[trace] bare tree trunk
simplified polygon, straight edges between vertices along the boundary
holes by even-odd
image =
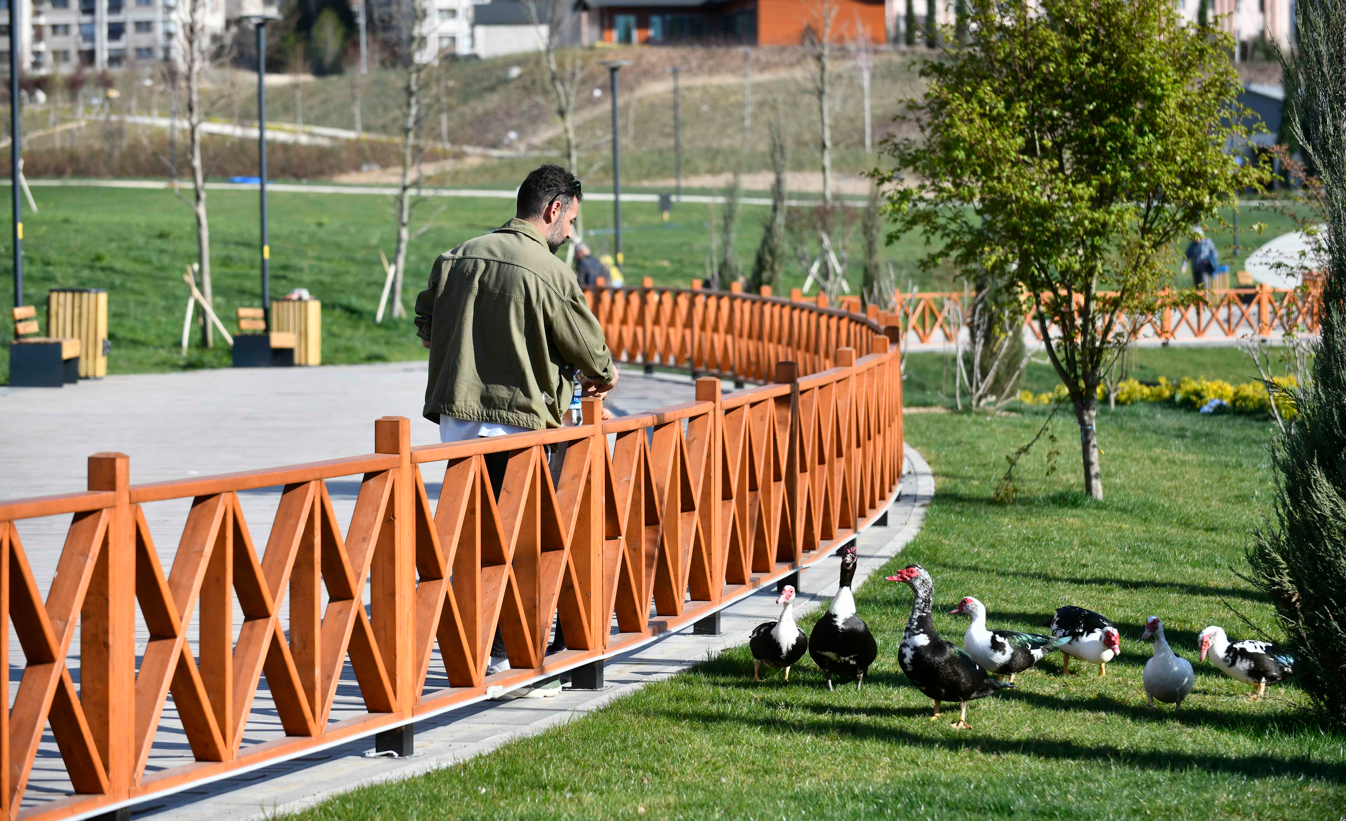
[[[186,47],[187,57],[187,110],[189,130],[189,149],[194,191],[193,209],[197,226],[198,251],[201,292],[208,303],[213,303],[210,260],[209,231],[204,170],[202,156],[202,125],[205,118],[201,96],[201,79],[208,35],[206,31],[206,0],[191,0],[187,25]],[[207,348],[213,347],[213,330],[210,322],[202,322],[202,345]]]
[[[402,135],[402,160],[397,208],[397,239],[394,257],[394,269],[391,298],[393,318],[404,318],[406,314],[402,299],[402,294],[407,253],[410,239],[411,200],[413,183],[411,171],[418,146],[418,126],[421,102],[421,80],[424,66],[418,58],[423,47],[426,11],[423,0],[411,0],[413,9],[411,39],[406,74],[405,92],[406,104]]]
[[[831,152],[832,144],[830,131],[832,102],[831,98],[830,51],[833,28],[837,9],[831,0],[822,0],[815,14],[817,26],[810,30],[812,56],[815,63],[814,88],[819,107],[820,121],[820,141],[824,207],[830,207],[832,200]]]
[[[1097,386],[1090,387],[1086,382],[1085,393],[1082,399],[1073,403],[1081,435],[1082,461],[1085,491],[1091,497],[1100,501],[1103,497],[1099,452],[1096,431],[1097,407]]]
[[[752,96],[752,76],[751,72],[753,51],[751,47],[745,47],[744,52],[745,57],[744,72],[744,113],[742,153],[749,153],[751,144],[751,121],[753,101]]]
[[[561,45],[575,23],[575,13],[571,3],[554,2],[541,5],[533,0],[526,0],[525,7],[532,24],[547,27],[541,53],[554,96],[553,102],[565,142],[567,166],[572,173],[580,174],[578,145],[573,114],[578,87],[587,68],[586,59],[573,51],[565,55],[560,54]],[[582,211],[574,224],[575,241],[567,245],[567,262],[571,259],[575,246],[583,237]],[[634,112],[634,94],[630,111]]]

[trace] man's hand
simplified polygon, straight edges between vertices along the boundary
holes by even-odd
[[[425,349],[430,349],[431,345],[430,340],[422,338],[422,344]]]
[[[591,380],[586,378],[581,380],[582,397],[604,397],[618,384],[620,373],[614,364],[613,373],[613,380],[609,383],[604,383]]]

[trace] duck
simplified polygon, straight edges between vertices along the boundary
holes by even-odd
[[[858,562],[856,544],[852,542],[843,549],[840,570],[839,588],[826,613],[815,625],[808,639],[809,656],[826,675],[829,692],[833,690],[833,677],[845,678],[856,677],[858,691],[862,686],[864,677],[877,656],[877,643],[865,621],[858,616],[851,587]]]
[[[1175,705],[1175,709],[1180,708],[1183,701],[1191,692],[1195,681],[1193,668],[1190,662],[1174,653],[1166,640],[1162,623],[1158,616],[1150,615],[1141,639],[1154,641],[1153,657],[1146,662],[1143,672],[1143,684],[1149,699],[1149,707],[1154,708],[1156,700]]]
[[[760,676],[761,664],[773,669],[784,669],[784,681],[788,682],[791,667],[801,659],[808,647],[808,639],[804,631],[796,626],[793,610],[793,602],[797,590],[791,585],[785,585],[775,602],[783,607],[778,620],[759,624],[750,634],[749,646],[753,657],[753,681],[764,681]]]
[[[1264,699],[1266,686],[1286,680],[1294,675],[1295,658],[1288,650],[1271,642],[1252,640],[1230,641],[1222,627],[1210,625],[1199,634],[1200,661],[1205,661],[1209,652],[1211,662],[1229,677],[1257,687],[1248,700]]]
[[[1069,658],[1073,656],[1085,662],[1099,664],[1101,676],[1106,676],[1106,664],[1120,654],[1120,634],[1116,627],[1105,617],[1098,613],[1078,606],[1067,605],[1058,609],[1048,624],[1054,637],[1066,637],[1070,640],[1061,647],[1064,656],[1062,674],[1068,674]]]
[[[972,621],[963,637],[963,648],[975,661],[989,672],[1002,677],[1008,675],[1012,684],[1017,674],[1031,667],[1052,651],[1058,649],[1070,641],[1069,637],[1053,637],[1007,630],[989,630],[986,625],[986,609],[984,604],[974,597],[966,597],[948,614],[969,616]]]
[[[931,722],[940,718],[942,702],[958,701],[961,705],[960,718],[950,725],[961,730],[970,728],[966,721],[968,702],[986,697],[1002,689],[1013,688],[1014,684],[993,678],[962,648],[939,637],[935,631],[931,614],[933,582],[928,572],[918,564],[912,564],[886,580],[907,583],[914,592],[914,602],[899,650],[899,664],[915,688],[935,702]]]

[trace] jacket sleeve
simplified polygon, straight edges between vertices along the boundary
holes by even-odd
[[[427,288],[418,294],[415,304],[415,315],[414,320],[417,330],[418,337],[427,341],[431,339],[431,324],[434,304],[438,291],[438,283],[443,257],[439,257],[433,265]]]
[[[563,359],[587,377],[609,383],[614,379],[615,371],[611,354],[606,344],[599,322],[589,308],[585,297],[572,276],[568,287],[559,297],[561,303],[557,312],[557,321],[553,323],[554,342]]]

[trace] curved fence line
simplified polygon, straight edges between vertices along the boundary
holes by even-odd
[[[618,358],[769,383],[723,396],[719,378],[698,379],[694,402],[603,423],[599,400],[586,400],[579,426],[468,442],[410,447],[410,420],[395,416],[375,421],[373,454],[220,476],[132,485],[128,457],[110,452],[90,456],[87,491],[0,504],[0,655],[10,659],[10,627],[18,638],[22,678],[0,718],[0,818],[63,819],[100,813],[410,723],[568,669],[594,671],[594,664],[700,619],[822,557],[880,517],[897,493],[902,467],[901,381],[894,333],[867,317],[769,297],[669,289],[597,290],[588,294]],[[40,585],[20,537],[30,518],[70,516],[54,579]],[[162,562],[143,506],[171,500],[190,506],[172,562]],[[270,528],[251,529],[239,496],[270,488],[279,500]],[[340,526],[327,480],[354,476],[358,490],[349,526]],[[487,677],[487,655],[498,631],[514,669]],[[494,494],[484,457],[508,452],[502,489]],[[445,467],[437,499],[432,499],[421,473],[425,464]],[[552,652],[547,644],[555,619],[569,649]]]
[[[1215,289],[1205,292],[1205,299],[1190,305],[1164,308],[1139,320],[1136,329],[1136,340],[1157,340],[1166,342],[1234,340],[1249,336],[1267,339],[1280,338],[1290,333],[1317,334],[1321,287],[1315,284],[1303,289],[1279,290],[1264,286],[1253,288]],[[958,333],[967,333],[960,317],[967,317],[974,294],[957,292],[896,292],[893,305],[904,346],[927,345],[953,345]],[[1034,340],[1041,341],[1042,335],[1034,309],[1030,309],[1024,324]]]

